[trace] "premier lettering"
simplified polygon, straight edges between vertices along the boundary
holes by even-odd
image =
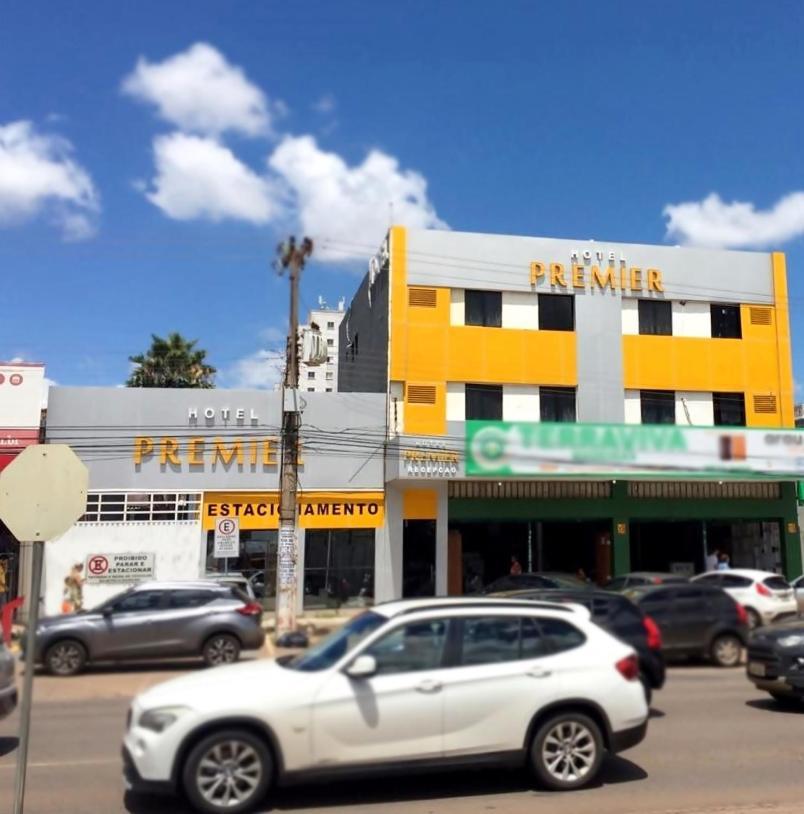
[[[256,439],[245,439],[237,437],[229,439],[221,437],[205,438],[200,436],[183,438],[168,436],[157,438],[139,436],[134,439],[133,461],[138,470],[151,460],[163,467],[171,466],[175,470],[187,466],[192,472],[204,467],[229,469],[235,467],[240,471],[262,471],[276,468],[278,464],[279,439],[272,437]],[[299,463],[304,464],[300,457]]]
[[[618,269],[610,257],[607,265],[598,264],[586,265],[593,259],[591,253],[585,251],[580,258],[573,252],[573,262],[568,268],[561,263],[555,262],[547,264],[541,261],[534,261],[530,263],[529,281],[532,288],[548,285],[554,289],[594,289],[635,293],[646,292],[664,293],[664,288],[661,270],[654,268],[645,269],[635,266],[627,266],[623,258]],[[602,259],[603,252],[597,252],[597,260]]]

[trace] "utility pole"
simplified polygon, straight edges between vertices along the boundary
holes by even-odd
[[[277,557],[276,612],[276,636],[296,630],[298,541],[296,531],[297,493],[300,418],[298,392],[299,365],[298,316],[298,292],[301,273],[307,259],[313,252],[313,241],[306,236],[298,247],[294,236],[278,247],[275,265],[281,276],[287,270],[290,281],[290,309],[283,396],[281,463],[280,475],[281,485]]]

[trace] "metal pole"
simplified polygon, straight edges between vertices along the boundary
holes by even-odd
[[[35,665],[35,645],[36,629],[38,621],[44,545],[44,541],[33,541],[31,589],[29,596],[29,609],[26,636],[25,666],[22,699],[20,710],[19,741],[17,753],[15,788],[14,814],[23,814],[29,742],[34,669]]]
[[[282,268],[288,270],[290,279],[290,307],[286,365],[283,394],[282,446],[280,478],[281,488],[279,514],[276,597],[276,636],[296,630],[298,545],[296,526],[300,415],[298,397],[298,290],[301,272],[306,259],[312,252],[312,241],[305,237],[300,248],[296,246],[295,239],[290,239],[287,245],[280,247]]]

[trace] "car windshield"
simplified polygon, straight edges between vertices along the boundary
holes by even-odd
[[[301,671],[318,671],[330,668],[358,645],[361,641],[388,621],[386,617],[371,611],[366,611],[352,619],[317,645],[293,659],[283,663],[284,667]]]
[[[774,577],[769,577],[763,580],[765,586],[772,590],[779,591],[789,590],[790,586],[784,578],[780,576],[772,576]]]
[[[120,601],[134,591],[130,588],[120,593],[115,595],[89,610],[92,613],[100,613],[107,608],[112,608]]]

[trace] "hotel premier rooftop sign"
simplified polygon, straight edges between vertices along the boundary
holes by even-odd
[[[532,261],[530,265],[530,283],[532,287],[547,285],[553,288],[574,289],[594,289],[636,293],[643,292],[664,293],[664,288],[661,271],[656,268],[645,268],[629,264],[628,258],[621,252],[587,249],[582,251],[573,250],[570,255],[570,263],[537,261]]]

